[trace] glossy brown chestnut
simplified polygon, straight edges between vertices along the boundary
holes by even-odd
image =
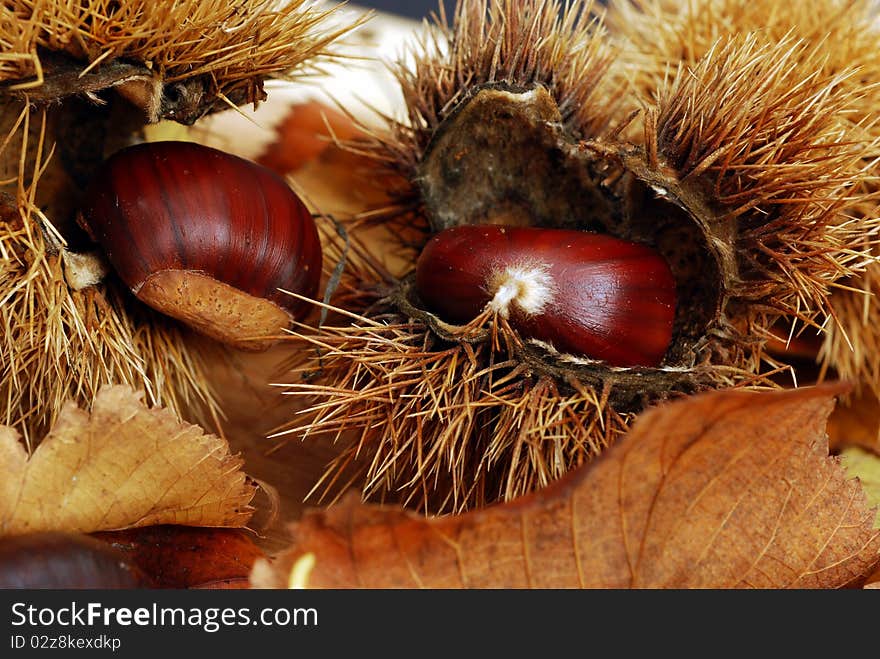
[[[157,142],[137,145],[119,151],[106,161],[88,188],[79,220],[91,237],[103,247],[108,260],[125,284],[145,303],[188,324],[201,333],[242,349],[261,350],[273,343],[264,337],[275,335],[307,311],[309,304],[277,290],[283,289],[313,298],[319,286],[322,252],[315,224],[307,208],[279,176],[258,164],[205,146],[184,142]]]
[[[7,589],[123,589],[148,587],[152,585],[148,577],[121,552],[106,543],[86,535],[55,532],[41,532],[0,539],[0,588]]]
[[[429,241],[417,261],[416,288],[423,302],[444,321],[466,323],[488,307],[506,317],[521,336],[550,344],[557,352],[604,361],[615,366],[659,366],[671,342],[676,303],[676,285],[666,261],[649,247],[603,235],[571,230],[528,227],[460,226],[441,231]]]

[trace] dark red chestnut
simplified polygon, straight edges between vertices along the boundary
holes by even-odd
[[[79,220],[91,237],[103,247],[108,260],[125,284],[146,304],[189,325],[200,332],[241,349],[260,350],[272,345],[269,337],[306,312],[309,304],[279,291],[283,289],[314,298],[319,285],[322,254],[315,223],[307,208],[280,177],[260,165],[206,146],[184,142],[157,142],[137,145],[119,151],[106,161],[88,188]]]
[[[120,551],[101,541],[87,535],[56,532],[42,532],[0,539],[0,589],[116,589],[142,588],[151,586],[149,578]]]
[[[440,231],[427,244],[417,261],[416,288],[426,307],[448,322],[466,323],[488,308],[509,319],[510,324],[522,337],[547,343],[560,353],[601,360],[616,366],[659,366],[670,344],[676,305],[676,285],[666,261],[649,247],[603,235],[572,230],[529,227],[461,226]]]

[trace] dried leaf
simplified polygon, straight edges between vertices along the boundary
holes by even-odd
[[[872,453],[856,448],[848,448],[841,453],[841,460],[844,468],[849,476],[858,478],[866,494],[869,505],[878,507],[875,522],[875,528],[880,528],[880,457]]]
[[[839,404],[829,418],[828,427],[829,440],[833,451],[849,446],[857,446],[880,455],[880,403],[874,393],[869,391],[863,391],[860,395],[855,395]]]
[[[346,115],[322,103],[315,101],[292,105],[287,114],[276,129],[277,137],[276,141],[266,147],[265,152],[258,158],[258,162],[282,174],[295,171],[308,162],[317,158],[335,140],[349,140],[360,134],[354,122]]]
[[[90,416],[70,402],[63,408],[53,428],[29,458],[15,431],[0,426],[0,537],[49,530],[71,532],[91,532],[167,523],[201,526],[244,526],[253,512],[249,504],[256,490],[240,469],[242,460],[228,453],[228,444],[214,435],[205,434],[199,427],[179,422],[167,409],[147,409],[132,390],[121,386],[105,386],[95,398]]]
[[[294,543],[273,565],[258,561],[251,578],[257,588],[307,584],[312,587],[489,587],[720,588],[837,587],[862,583],[880,559],[880,532],[872,529],[874,516],[857,481],[849,480],[836,459],[828,457],[824,426],[840,388],[826,386],[774,393],[715,392],[660,406],[643,414],[629,434],[595,462],[581,468],[542,491],[516,501],[457,516],[425,519],[399,509],[362,505],[351,497],[331,509],[309,513],[293,527]]]
[[[247,588],[249,584],[249,574],[255,560],[263,555],[245,532],[233,529],[210,529],[165,525],[96,534],[98,538],[108,543],[151,578],[156,588]]]

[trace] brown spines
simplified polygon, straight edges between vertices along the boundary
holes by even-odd
[[[610,3],[606,19],[611,36],[618,44],[621,60],[629,74],[632,86],[643,98],[651,98],[671,72],[680,66],[691,67],[716,47],[717,41],[752,33],[760,42],[771,46],[781,41],[797,40],[823,51],[819,71],[824,75],[851,69],[860,69],[858,80],[876,81],[880,66],[874,54],[877,34],[876,8],[872,0],[804,0],[795,7],[772,0],[700,0],[696,2],[680,2],[676,0],[623,0]],[[872,114],[876,103],[865,99],[861,113],[852,113],[846,118],[856,124],[866,114]],[[865,93],[877,99],[880,89],[864,89]]]
[[[90,287],[68,267],[74,264],[65,248],[83,247],[72,218],[85,182],[104,155],[131,141],[145,122],[168,118],[191,123],[210,111],[264,99],[263,80],[269,77],[290,78],[315,72],[316,58],[335,58],[331,44],[363,22],[364,16],[350,18],[335,9],[321,10],[302,0],[280,3],[271,0],[147,2],[16,0],[0,5],[0,108],[0,322],[4,328],[0,348],[0,423],[14,425],[28,440],[41,434],[68,399],[88,405],[102,383],[124,383],[146,393],[147,400],[207,426],[215,426],[220,415],[204,359],[213,348],[137,302],[114,280]],[[103,92],[112,88],[137,105],[141,113]]]
[[[44,0],[15,0],[0,7],[0,42],[4,43],[4,56],[0,63],[0,82],[12,82],[11,92],[29,92],[32,100],[52,101],[76,91],[68,82],[85,87],[82,91],[92,94],[103,88],[116,87],[146,111],[151,121],[167,117],[190,123],[206,112],[234,104],[262,101],[264,78],[298,76],[314,72],[315,59],[335,56],[331,45],[363,20],[363,16],[346,23],[331,16],[336,9],[318,10],[305,0],[278,3],[273,0],[247,0],[236,2],[187,0],[174,2],[83,0],[75,2],[48,2]]]
[[[39,189],[51,173],[45,110],[32,114],[23,107],[17,120],[9,122],[8,133],[0,144],[0,163],[18,175],[9,184],[10,194],[0,192],[0,355],[0,422],[20,431],[28,445],[48,429],[67,400],[89,405],[100,386],[109,382],[123,382],[144,393],[152,404],[165,406],[180,416],[187,410],[193,419],[207,426],[215,424],[219,411],[205,366],[209,348],[191,343],[178,328],[155,322],[154,313],[132,304],[128,296],[115,286],[98,286],[75,291],[69,285],[62,236],[42,210],[52,203],[40,198]],[[44,189],[55,191],[55,181],[49,180]]]
[[[769,46],[750,34],[744,38],[723,39],[693,67],[682,67],[670,82],[660,88],[652,120],[646,123],[646,153],[657,154],[655,168],[669,168],[672,181],[699,180],[720,224],[735,219],[737,226],[735,244],[738,272],[725,273],[730,281],[730,295],[810,321],[817,315],[828,315],[828,285],[864,267],[866,239],[874,224],[873,218],[853,219],[853,208],[867,201],[862,187],[872,178],[871,164],[864,160],[865,154],[877,150],[877,141],[852,132],[842,120],[863,96],[852,80],[859,72],[852,68],[834,74],[822,72],[824,49],[788,39]]]
[[[289,385],[287,392],[312,402],[290,426],[276,436],[281,439],[331,437],[343,448],[313,490],[321,500],[339,495],[355,482],[367,497],[398,500],[427,512],[456,512],[507,499],[543,487],[570,469],[598,454],[624,431],[627,414],[618,414],[594,388],[573,381],[569,386],[542,374],[529,375],[529,368],[514,357],[510,346],[484,342],[445,342],[421,322],[411,320],[382,303],[351,325],[324,326],[319,335],[302,334],[298,337],[321,353],[319,360],[303,369],[318,378]],[[485,319],[461,332],[492,331]]]
[[[809,0],[793,8],[768,0],[706,0],[696,3],[633,0],[612,3],[607,19],[635,85],[643,97],[652,98],[671,70],[701,68],[701,60],[715,57],[714,50],[746,33],[755,53],[781,51],[788,43],[788,79],[805,81],[798,87],[777,74],[777,89],[793,100],[799,95],[805,112],[797,122],[804,138],[801,158],[788,157],[786,166],[758,163],[750,171],[762,173],[766,187],[777,194],[771,218],[760,221],[758,213],[746,235],[757,253],[775,261],[783,276],[772,295],[759,291],[764,298],[774,298],[792,316],[804,315],[808,324],[818,308],[825,341],[820,360],[858,386],[880,389],[880,361],[876,356],[873,318],[880,316],[873,298],[864,293],[875,290],[877,264],[866,263],[864,253],[872,247],[878,214],[876,172],[880,126],[876,116],[880,101],[880,64],[875,51],[880,32],[874,3],[867,0]],[[797,196],[797,188],[808,192],[803,204],[786,202],[787,197]],[[759,213],[769,206],[759,194],[752,194]],[[809,107],[807,88],[825,112]],[[786,153],[767,144],[767,153]]]
[[[443,12],[430,32],[410,48],[408,55],[395,70],[407,107],[408,123],[392,123],[390,135],[381,138],[373,155],[390,168],[407,176],[412,176],[438,125],[473,91],[486,86],[507,85],[523,91],[542,84],[556,99],[565,128],[580,137],[595,135],[606,128],[612,117],[621,91],[620,86],[603,86],[615,54],[604,34],[602,22],[591,13],[592,3],[573,3],[564,9],[558,0],[519,1],[515,0],[462,0],[457,5],[450,25]]]
[[[827,324],[823,336],[824,340],[817,356],[825,371],[832,367],[837,377],[853,384],[856,391],[866,390],[880,396],[880,307],[875,296],[880,295],[880,268],[872,263],[864,274],[846,281],[848,287],[835,290],[831,300],[834,313],[834,321]]]
[[[23,89],[36,89],[49,72],[40,60],[49,52],[63,53],[93,68],[109,64],[115,60],[144,64],[150,73],[166,84],[202,77],[216,96],[259,101],[262,80],[269,75],[306,74],[315,58],[332,55],[331,44],[353,27],[340,21],[335,27],[330,17],[334,10],[317,11],[302,0],[280,4],[270,0],[247,0],[234,5],[218,1],[201,2],[189,0],[157,3],[140,0],[118,3],[101,0],[81,0],[77,2],[47,2],[43,0],[17,0],[0,8],[0,36],[9,47],[0,66],[0,81],[13,81]]]
[[[178,329],[161,325],[141,309],[132,309],[125,296],[111,288],[89,288],[75,293],[66,286],[61,255],[49,253],[39,230],[19,222],[16,230],[0,219],[0,250],[6,258],[0,280],[0,323],[3,333],[0,356],[3,369],[0,385],[3,415],[0,422],[20,430],[28,442],[44,433],[68,399],[86,405],[105,382],[124,382],[145,393],[152,404],[164,405],[180,416],[185,410],[208,426],[218,410],[207,374],[204,346],[197,348]]]
[[[668,261],[677,283],[678,307],[671,346],[661,367],[628,369],[588,363],[530,345],[502,319],[487,312],[465,326],[449,325],[426,310],[407,280],[355,284],[377,294],[350,328],[324,328],[308,341],[323,349],[315,368],[324,368],[321,380],[294,386],[297,393],[316,397],[311,413],[296,429],[302,434],[329,433],[353,442],[325,477],[331,482],[359,467],[366,475],[364,494],[384,496],[398,491],[430,510],[460,509],[526,491],[599,451],[627,421],[653,401],[707,388],[775,386],[769,376],[786,368],[763,351],[776,322],[822,325],[831,321],[830,288],[865,268],[876,219],[871,168],[878,153],[874,112],[865,101],[878,90],[859,86],[861,71],[838,56],[829,40],[813,40],[789,27],[777,34],[792,12],[760,1],[768,30],[739,30],[734,2],[672,3],[629,3],[612,23],[619,32],[606,34],[588,2],[575,2],[557,20],[558,3],[542,1],[460,0],[451,28],[442,22],[396,71],[408,108],[408,123],[394,122],[364,150],[382,167],[403,176],[398,205],[364,215],[392,226],[434,231],[462,224],[550,225],[601,232],[650,245]],[[657,47],[638,46],[653,30],[659,33]],[[830,21],[829,31],[844,34],[845,17]],[[425,236],[408,244],[416,257]],[[553,444],[559,436],[572,438],[574,444]],[[547,408],[531,398],[540,389]],[[813,36],[821,23],[808,19]]]

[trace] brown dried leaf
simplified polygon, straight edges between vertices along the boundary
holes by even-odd
[[[62,410],[55,425],[29,458],[15,431],[0,426],[0,537],[41,531],[90,532],[167,523],[200,526],[244,526],[253,514],[249,504],[256,490],[241,470],[242,460],[229,454],[228,443],[202,431],[199,427],[178,422],[172,413],[163,409],[148,409],[139,401],[140,395],[123,386],[105,386],[95,398],[90,416],[70,402]]]
[[[828,433],[832,450],[841,450],[847,447],[856,446],[880,455],[880,402],[872,391],[864,391],[857,395],[854,395],[837,406],[830,417],[828,423]]]
[[[258,162],[282,174],[295,171],[310,161],[315,159],[331,145],[334,139],[346,141],[362,134],[352,119],[335,109],[317,101],[309,101],[304,103],[292,105],[286,116],[276,129],[277,137],[276,141],[267,146],[263,154],[258,157]]]
[[[398,509],[360,505],[353,497],[326,511],[311,512],[293,527],[295,542],[273,565],[259,561],[250,579],[257,588],[306,583],[312,587],[459,587],[722,588],[839,587],[861,583],[880,560],[880,532],[872,528],[874,513],[868,509],[864,492],[828,454],[824,426],[840,388],[825,386],[773,393],[716,392],[661,406],[643,414],[627,437],[595,461],[540,492],[516,501],[457,516],[426,519]]]

